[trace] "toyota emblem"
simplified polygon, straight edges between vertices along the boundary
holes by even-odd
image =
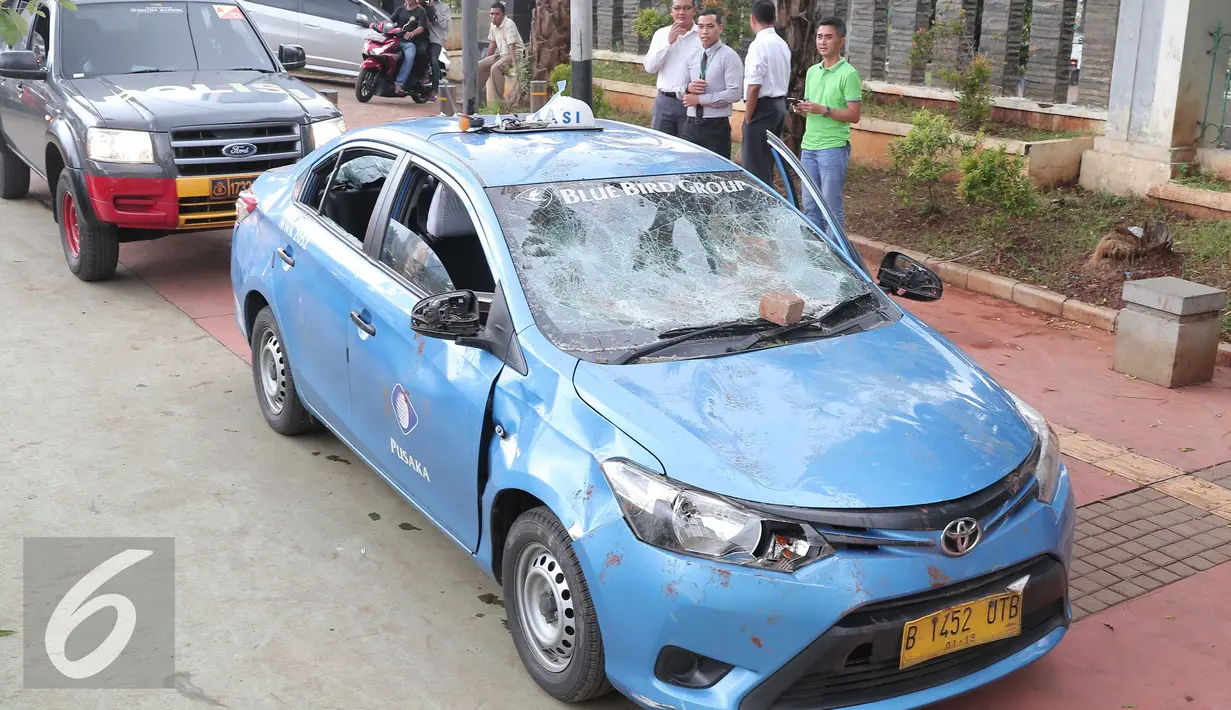
[[[982,536],[982,530],[977,520],[969,517],[964,517],[952,521],[944,528],[941,538],[941,549],[947,555],[956,557],[965,555],[977,546]]]

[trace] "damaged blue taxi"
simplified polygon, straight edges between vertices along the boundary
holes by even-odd
[[[954,345],[888,297],[938,298],[940,281],[917,261],[891,253],[875,278],[838,227],[809,223],[799,201],[819,194],[784,143],[771,137],[779,171],[769,186],[722,157],[658,132],[592,118],[585,106],[557,98],[539,116],[431,117],[351,131],[290,166],[264,173],[238,201],[231,260],[237,322],[250,343],[255,394],[269,426],[286,435],[326,426],[503,586],[513,643],[529,675],[552,697],[583,702],[615,689],[645,708],[916,708],[971,690],[1028,665],[1055,648],[1071,623],[1066,583],[1073,541],[1074,499],[1055,435],[1039,412],[997,384]]]

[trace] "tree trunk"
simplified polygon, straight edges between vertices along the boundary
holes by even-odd
[[[570,41],[570,0],[538,0],[532,15],[530,52],[531,76],[532,80],[548,80],[551,71],[556,65],[569,63]]]
[[[818,21],[831,12],[830,3],[807,0],[777,0],[778,31],[790,48],[792,57],[790,81],[787,96],[802,98],[806,71],[820,60],[816,46],[815,33]],[[788,112],[782,138],[793,151],[799,152],[804,130],[804,117]]]

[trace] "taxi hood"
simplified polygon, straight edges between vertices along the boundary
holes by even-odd
[[[581,361],[574,374],[575,388],[586,403],[657,456],[669,477],[718,494],[764,503],[815,508],[872,508],[922,505],[957,499],[991,485],[1020,465],[1032,451],[1035,436],[1006,392],[935,331],[908,315],[896,323],[860,333],[719,357],[607,366]]]
[[[155,131],[159,132],[189,126],[268,121],[293,121],[300,124],[339,115],[336,108],[310,86],[286,74],[273,74],[257,71],[185,71],[114,75],[72,79],[66,83],[70,91],[88,104],[108,128]]]

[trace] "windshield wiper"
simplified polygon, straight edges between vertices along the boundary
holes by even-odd
[[[613,360],[612,364],[620,365],[627,364],[636,359],[670,347],[681,342],[726,331],[742,332],[749,329],[761,330],[763,322],[744,320],[738,320],[707,326],[680,328],[664,331],[658,335],[663,339],[656,340],[638,347]]]
[[[140,69],[127,72],[124,73],[127,75],[141,74],[160,73],[169,73],[177,70],[155,69]]]
[[[861,315],[857,306],[864,305],[870,298],[873,303],[878,302],[873,292],[867,292],[841,302],[818,317],[756,333],[728,348],[728,352],[738,352],[747,350],[764,341],[801,329],[814,326],[829,327],[823,330],[819,337],[825,338],[837,336],[863,324],[868,316],[875,315],[879,316],[880,308]],[[851,320],[846,320],[853,315],[859,316]]]

